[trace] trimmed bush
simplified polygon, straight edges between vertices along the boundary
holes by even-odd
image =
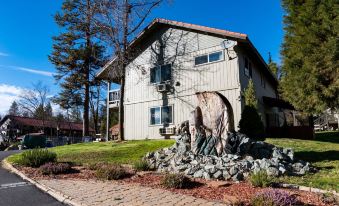
[[[263,192],[257,193],[251,201],[251,205],[256,206],[288,206],[297,205],[298,202],[295,196],[291,195],[290,196],[287,192],[279,190],[275,190],[271,189],[272,190],[267,190]]]
[[[19,162],[19,164],[26,166],[33,167],[39,167],[44,164],[50,162],[55,162],[57,158],[57,157],[56,153],[49,151],[46,149],[34,149],[23,152],[21,155],[21,158]]]
[[[148,162],[144,160],[140,160],[140,161],[135,162],[133,166],[133,168],[137,171],[147,171],[151,170],[150,166]]]
[[[102,167],[107,165],[107,163],[100,162],[98,163],[90,163],[86,164],[86,168],[90,170],[96,170]]]
[[[263,124],[256,108],[251,106],[245,106],[243,112],[242,110],[241,118],[239,122],[239,132],[245,134],[249,137],[256,140],[264,141],[265,139],[264,130],[264,126]]]
[[[100,179],[111,180],[116,180],[125,178],[128,174],[128,172],[120,165],[115,164],[113,165],[106,165],[102,166],[96,170],[96,177]]]
[[[68,163],[55,163],[49,162],[51,163],[47,163],[41,166],[40,166],[39,170],[40,170],[42,174],[47,175],[65,174],[70,173],[70,172],[72,168],[70,164]]]
[[[268,175],[266,171],[262,170],[256,173],[252,173],[249,178],[249,179],[251,183],[254,187],[265,187],[270,186],[273,182],[273,178],[272,178]]]
[[[187,187],[190,182],[190,179],[183,174],[171,174],[169,173],[165,175],[161,181],[161,185],[162,185],[167,188],[173,188],[180,189],[186,187]]]

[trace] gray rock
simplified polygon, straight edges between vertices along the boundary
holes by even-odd
[[[267,167],[266,173],[267,171],[267,175],[272,176],[278,176],[279,174],[279,170],[277,168],[273,167],[269,167],[268,169]]]
[[[219,179],[223,176],[223,172],[222,172],[220,170],[216,171],[213,175],[213,178],[218,179]]]
[[[234,167],[231,167],[229,171],[229,174],[232,176],[236,175],[238,172],[238,168]]]
[[[211,175],[207,172],[203,172],[203,176],[206,180],[210,180],[211,179]]]
[[[203,170],[199,170],[195,172],[193,176],[195,178],[199,178],[203,177],[204,170],[203,172]]]
[[[238,173],[233,176],[232,175],[232,180],[236,181],[240,181],[243,180],[244,177],[242,173],[238,172],[240,173]]]
[[[232,177],[227,170],[223,170],[222,173],[224,179],[227,180],[228,180]]]

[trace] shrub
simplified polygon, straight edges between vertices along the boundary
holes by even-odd
[[[98,163],[90,163],[86,165],[86,168],[90,170],[96,170],[108,164],[101,162]]]
[[[253,139],[262,141],[265,140],[264,133],[264,126],[258,113],[256,108],[249,106],[245,106],[243,112],[242,110],[241,118],[239,122],[239,132],[245,134],[249,137]]]
[[[68,163],[55,163],[49,162],[51,163],[47,163],[41,166],[40,166],[39,170],[40,170],[42,174],[47,175],[48,175],[55,174],[53,175],[60,174],[66,174],[70,172],[72,168],[70,164]]]
[[[50,162],[55,162],[57,157],[56,153],[48,151],[47,149],[33,149],[24,152],[21,154],[21,158],[19,162],[19,164],[26,166],[33,167],[39,167],[44,164]]]
[[[186,187],[187,187],[190,182],[189,178],[188,178],[183,174],[171,174],[169,173],[165,175],[161,181],[161,185],[162,185],[167,188],[173,188],[180,189]]]
[[[257,193],[251,201],[251,205],[256,206],[288,206],[297,205],[298,202],[297,201],[296,197],[292,195],[289,195],[287,192],[279,190],[275,190],[271,189],[272,190],[267,190],[263,192]]]
[[[144,160],[140,160],[140,161],[135,162],[133,166],[134,169],[138,171],[147,171],[151,170],[150,166],[148,162]]]
[[[270,177],[269,176],[266,171],[262,170],[256,173],[253,173],[251,174],[249,179],[251,183],[254,187],[265,187],[269,186],[273,183],[273,179]]]
[[[102,166],[96,170],[96,177],[100,179],[111,180],[116,180],[121,179],[127,176],[128,174],[128,172],[120,165],[115,164],[113,165],[106,165]]]

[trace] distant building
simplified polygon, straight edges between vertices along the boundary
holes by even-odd
[[[64,121],[48,120],[43,120],[34,118],[17,116],[10,115],[6,115],[0,122],[0,130],[1,134],[7,137],[12,138],[16,138],[23,135],[33,133],[43,133],[45,136],[50,137],[64,136],[73,137],[82,137],[82,130],[83,126],[82,123],[68,122]],[[94,129],[90,128],[90,133],[94,134]]]

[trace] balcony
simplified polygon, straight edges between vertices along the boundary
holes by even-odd
[[[108,100],[109,108],[118,108],[119,106],[120,94],[120,90],[110,90],[109,93]]]

